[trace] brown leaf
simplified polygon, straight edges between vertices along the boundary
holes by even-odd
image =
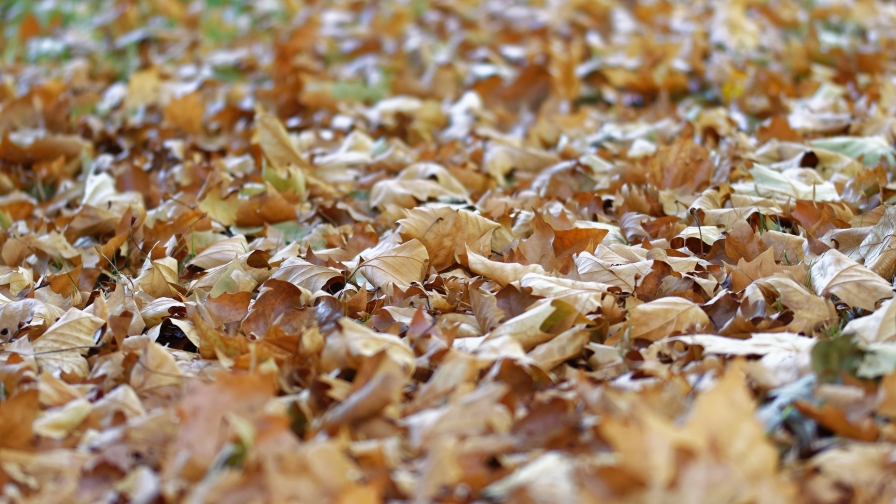
[[[685,187],[692,191],[702,190],[709,181],[712,174],[712,166],[709,159],[709,153],[706,148],[693,142],[690,138],[682,138],[672,145],[661,147],[651,159],[648,165],[648,180],[656,186],[662,189],[673,189]]]
[[[32,424],[37,417],[39,412],[38,390],[30,389],[17,394],[0,403],[0,424],[4,425],[4,429],[0,429],[0,448],[6,448],[18,450],[29,450],[32,446]]]
[[[244,334],[251,339],[262,339],[275,324],[283,331],[290,334],[299,333],[305,328],[316,323],[316,311],[310,307],[306,307],[302,300],[302,292],[294,285],[288,282],[272,279],[267,281],[261,286],[259,296],[250,307],[248,315],[242,322],[242,329]]]
[[[824,405],[820,407],[816,407],[806,401],[798,400],[793,404],[799,412],[816,421],[822,426],[843,437],[865,441],[873,441],[878,438],[879,430],[872,418],[865,418],[858,421],[850,421],[845,413],[830,405]]]

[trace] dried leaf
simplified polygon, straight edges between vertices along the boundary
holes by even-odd
[[[629,310],[629,317],[628,324],[630,328],[629,336],[633,339],[644,339],[656,341],[671,335],[691,331],[698,332],[710,326],[710,320],[706,313],[695,303],[686,299],[674,297],[666,297],[636,306]]]
[[[867,268],[855,262],[836,250],[828,250],[812,266],[810,270],[812,285],[819,296],[835,295],[851,306],[862,308],[871,311],[875,310],[876,304],[879,300],[893,297],[893,292],[891,286],[879,276]]]
[[[421,282],[428,270],[429,258],[426,247],[417,239],[412,239],[389,251],[380,254],[361,263],[359,270],[369,282],[378,288],[383,288],[391,284],[396,284],[403,287],[407,286],[414,282]]]
[[[455,210],[449,207],[429,207],[421,209],[413,209],[408,212],[408,217],[399,221],[400,226],[398,230],[404,240],[417,239],[423,244],[429,255],[430,265],[439,272],[454,264],[456,259],[469,249],[479,254],[487,254],[491,252],[491,233],[501,225],[466,210]]]
[[[105,325],[106,321],[72,307],[60,318],[39,338],[34,343],[34,350],[37,361],[41,369],[50,372],[57,371],[82,377],[86,377],[90,371],[87,361],[83,356],[95,345],[95,333]]]

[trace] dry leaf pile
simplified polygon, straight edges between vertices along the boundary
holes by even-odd
[[[679,503],[889,502],[896,498],[896,205],[896,71],[896,6],[881,0],[583,1],[413,0],[298,2],[154,1],[16,2],[4,4],[0,119],[0,502],[247,502],[372,503],[376,502]]]

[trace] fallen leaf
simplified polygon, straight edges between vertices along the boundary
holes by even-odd
[[[86,377],[89,372],[89,367],[87,361],[83,356],[87,354],[89,350],[95,346],[95,333],[105,325],[106,321],[72,307],[61,317],[39,338],[34,343],[34,350],[37,361],[40,368],[49,372],[57,371],[82,377]]]
[[[812,266],[810,270],[812,285],[819,296],[835,295],[851,306],[862,308],[871,311],[875,310],[877,302],[882,299],[887,299],[893,297],[891,285],[867,268],[855,262],[836,250],[829,250],[822,255]]]
[[[862,241],[858,247],[858,251],[864,259],[865,266],[885,279],[892,279],[896,270],[896,242],[892,239],[896,229],[896,207],[887,207],[885,213],[871,229],[868,234]]]
[[[421,282],[427,271],[429,259],[426,247],[417,239],[412,239],[389,251],[368,259],[361,263],[359,270],[375,287],[382,288],[390,284],[396,284],[400,286],[407,286],[414,282]]]
[[[487,254],[491,252],[491,233],[501,225],[466,210],[455,210],[449,207],[430,207],[422,209],[413,209],[408,212],[408,217],[399,221],[398,231],[404,240],[417,239],[423,244],[429,255],[430,265],[439,272],[454,264],[457,258],[469,249],[479,254]]]
[[[710,319],[698,304],[682,298],[672,297],[666,297],[639,305],[629,310],[628,326],[630,327],[629,337],[633,339],[644,339],[656,341],[671,335],[689,331],[699,332],[710,325]]]

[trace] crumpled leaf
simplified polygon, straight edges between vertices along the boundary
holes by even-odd
[[[634,292],[639,278],[644,278],[650,271],[653,264],[653,260],[646,260],[630,262],[614,254],[607,249],[601,250],[599,245],[597,252],[601,255],[593,255],[586,252],[579,255],[575,262],[580,278],[592,282],[597,282],[619,288],[623,292]],[[616,256],[611,258],[608,256]]]
[[[836,188],[830,182],[825,182],[808,184],[792,178],[788,178],[785,174],[780,173],[758,164],[749,169],[755,184],[755,192],[760,196],[779,195],[796,199],[815,201],[839,201],[840,197]]]
[[[235,255],[239,256],[248,251],[248,246],[245,236],[238,235],[233,237],[218,241],[199,253],[188,262],[186,266],[192,266],[206,270],[230,263],[233,259]]]
[[[90,414],[93,408],[89,401],[83,398],[78,398],[54,410],[47,411],[40,417],[34,421],[33,426],[34,432],[39,435],[45,437],[58,440],[67,437],[71,431],[80,425],[83,420]]]
[[[797,332],[803,332],[808,334],[821,325],[836,320],[837,316],[836,310],[831,301],[818,297],[792,279],[781,276],[775,276],[761,279],[755,283],[760,286],[775,291],[781,304],[793,311],[793,321],[788,325],[788,329]]]
[[[503,263],[490,260],[468,249],[467,250],[467,260],[470,270],[475,274],[494,280],[503,285],[519,280],[527,274],[534,274],[545,275],[545,270],[538,264],[523,265],[516,263]]]
[[[432,199],[458,201],[467,201],[467,189],[442,166],[432,163],[418,163],[407,167],[398,174],[394,179],[377,182],[371,189],[369,200],[371,206],[384,209],[390,205],[394,205],[405,208],[413,208],[419,201],[423,202]]]
[[[896,241],[893,237],[896,232],[896,207],[887,207],[886,211],[874,225],[858,247],[858,251],[864,259],[865,266],[885,279],[892,279],[896,271]]]
[[[829,250],[822,255],[812,266],[810,270],[812,285],[816,293],[820,295],[835,295],[851,306],[862,308],[871,311],[875,310],[876,301],[893,297],[892,287],[882,278],[867,268],[857,263],[836,250]]]
[[[613,288],[608,285],[595,282],[582,282],[547,276],[535,273],[528,273],[519,280],[521,286],[531,290],[533,295],[541,297],[560,300],[574,307],[578,311],[583,314],[595,311],[602,303],[603,298],[610,293]]]
[[[851,320],[843,327],[842,332],[843,336],[856,337],[868,344],[876,343],[891,342],[896,341],[896,303],[891,299],[887,299],[881,303],[879,307],[871,314]]]
[[[327,371],[339,368],[358,369],[365,359],[372,357],[381,351],[385,351],[388,357],[401,367],[404,372],[409,375],[413,373],[416,367],[414,354],[405,342],[393,335],[375,332],[348,318],[343,318],[337,322],[337,329],[327,336],[322,357],[322,364]]]
[[[465,210],[455,210],[446,206],[410,210],[407,217],[399,221],[398,231],[404,240],[417,239],[423,244],[429,254],[430,265],[439,272],[455,263],[455,259],[469,249],[479,254],[488,254],[491,250],[491,237],[494,230],[500,228],[499,224]]]

